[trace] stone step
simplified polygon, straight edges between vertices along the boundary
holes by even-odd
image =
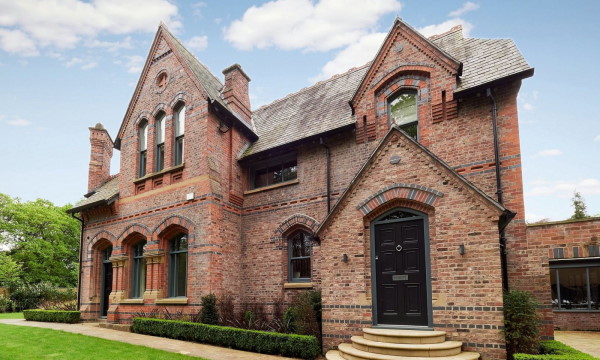
[[[424,344],[443,343],[445,340],[446,332],[442,331],[430,331],[408,330],[389,329],[371,328],[363,328],[364,338],[373,341],[389,343],[414,344]]]
[[[441,343],[419,344],[394,343],[373,341],[360,336],[353,336],[351,339],[353,348],[367,352],[388,355],[418,357],[436,357],[457,355],[461,352],[462,342],[458,341],[446,341]]]
[[[402,356],[379,354],[362,351],[355,348],[350,344],[340,344],[338,348],[338,354],[332,353],[331,357],[327,352],[326,358],[329,360],[340,360],[340,358],[346,360],[433,360],[431,359],[440,360],[476,360],[480,358],[480,354],[472,352],[462,352],[455,355],[435,357],[419,356],[415,357],[409,356]]]

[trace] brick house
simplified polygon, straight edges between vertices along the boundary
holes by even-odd
[[[373,61],[253,110],[248,95],[249,77],[237,63],[223,70],[223,84],[161,24],[115,141],[100,124],[90,128],[91,153],[87,196],[70,211],[82,214],[83,228],[81,255],[80,308],[85,319],[107,318],[109,322],[128,323],[134,312],[162,307],[187,312],[199,311],[200,298],[206,294],[231,295],[240,303],[289,303],[301,290],[322,290],[324,347],[329,350],[366,328],[446,331],[447,339],[463,341],[462,350],[481,353],[484,359],[504,359],[502,296],[504,287],[531,290],[538,297],[545,320],[543,334],[547,339],[553,335],[547,251],[544,265],[530,255],[525,221],[516,97],[522,80],[534,73],[511,40],[464,38],[460,27],[427,39],[398,18]],[[113,147],[121,151],[119,174],[111,176],[109,167]]]

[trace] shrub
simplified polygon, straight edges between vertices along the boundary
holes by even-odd
[[[536,310],[538,304],[530,293],[522,291],[510,291],[504,294],[504,313],[505,327],[503,331],[505,336],[508,354],[523,353],[534,354],[538,353],[539,347],[539,337],[540,317]]]
[[[200,313],[200,321],[205,324],[213,325],[217,325],[219,320],[218,312],[216,305],[217,299],[215,294],[210,294],[201,298],[202,309]]]
[[[297,297],[290,309],[290,313],[286,312],[287,320],[284,316],[284,324],[290,324],[289,329],[295,333],[305,335],[312,335],[321,341],[321,293],[318,291],[312,291],[312,290],[303,293]]]
[[[24,284],[16,285],[10,289],[10,297],[14,305],[14,310],[21,310],[32,309],[40,307],[47,310],[67,310],[73,307],[72,303],[76,300],[77,295],[75,289],[60,289],[54,285],[46,282],[42,282],[37,284]]]
[[[315,337],[308,336],[251,330],[205,324],[154,319],[134,318],[133,322],[132,331],[137,333],[210,344],[266,354],[271,354],[308,359],[314,359],[320,351],[319,343]]]
[[[80,311],[69,311],[47,310],[42,310],[36,309],[34,310],[24,310],[23,313],[25,319],[29,321],[53,322],[70,323],[76,323],[80,322]]]
[[[167,307],[163,307],[162,309],[154,308],[150,311],[138,311],[133,313],[133,317],[150,318],[155,319],[172,320],[190,322],[200,322],[200,318],[199,314],[185,313],[181,310],[174,312],[170,312]]]
[[[9,297],[5,296],[2,294],[0,294],[0,313],[9,312],[12,310],[12,302]]]
[[[581,352],[560,342],[553,340],[549,341],[541,341],[539,349],[540,354],[534,354],[536,355],[518,353],[513,355],[514,360],[593,360],[597,358]]]

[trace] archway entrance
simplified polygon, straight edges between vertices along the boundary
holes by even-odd
[[[376,318],[374,322],[379,325],[393,325],[426,326],[430,325],[429,306],[429,291],[428,260],[429,256],[425,230],[426,226],[426,216],[404,210],[395,210],[385,214],[373,223],[374,252],[374,295],[376,307]]]
[[[101,291],[100,314],[101,317],[106,317],[107,315],[109,304],[109,297],[112,290],[112,280],[113,270],[111,261],[109,260],[112,253],[112,245],[102,251],[102,261],[101,268],[102,266]]]

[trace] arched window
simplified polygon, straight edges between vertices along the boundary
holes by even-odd
[[[187,265],[188,239],[186,233],[180,233],[173,238],[170,242],[169,257],[168,282],[168,297],[186,297],[187,277]]]
[[[147,150],[148,130],[148,122],[145,120],[143,120],[139,127],[139,147],[138,170],[138,177],[142,177],[146,175]]]
[[[184,140],[185,118],[185,105],[182,103],[178,103],[174,110],[174,134],[175,138],[174,147],[174,166],[179,165],[183,163],[184,155]]]
[[[288,238],[288,261],[289,281],[294,282],[311,282],[311,268],[312,238],[309,234],[303,231],[297,231]]]
[[[402,90],[389,101],[388,105],[389,107],[390,125],[397,125],[409,135],[416,140],[418,139],[418,122],[417,99],[417,90]]]
[[[145,290],[146,268],[146,263],[143,255],[146,242],[147,241],[143,240],[138,242],[132,246],[132,259],[131,282],[131,289],[130,298],[142,298],[143,294]]]
[[[155,170],[156,172],[160,171],[164,169],[164,158],[165,150],[164,152],[165,134],[165,112],[161,112],[156,116],[155,129],[156,133],[155,137],[156,141]]]

